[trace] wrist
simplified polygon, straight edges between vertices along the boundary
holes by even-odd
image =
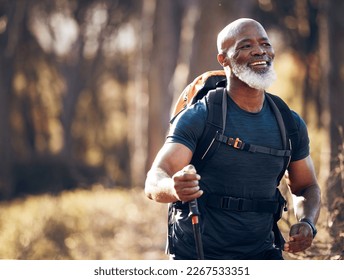
[[[303,218],[299,221],[305,223],[307,223],[311,228],[312,230],[313,240],[315,236],[316,236],[317,232],[317,230],[313,222],[310,220],[306,218]]]

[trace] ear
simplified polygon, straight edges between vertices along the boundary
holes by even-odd
[[[225,67],[228,66],[228,58],[226,54],[220,53],[217,55],[217,59],[221,66]]]

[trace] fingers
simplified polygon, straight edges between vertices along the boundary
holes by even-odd
[[[285,251],[287,252],[294,253],[303,251],[310,247],[312,243],[312,239],[308,238],[309,237],[305,238],[304,236],[300,235],[295,235],[297,236],[291,237],[289,241],[285,243],[284,248]]]
[[[182,169],[182,172],[189,174],[195,174],[197,173],[195,167],[192,165],[190,164],[186,166]]]
[[[311,246],[313,239],[312,233],[310,227],[304,223],[300,223],[293,225],[290,230],[290,236],[289,241],[285,243],[284,248],[286,252],[294,253],[306,250],[307,248]]]
[[[192,165],[188,165],[178,172],[172,177],[174,181],[174,188],[177,196],[180,201],[189,201],[200,197],[203,193],[199,186],[199,180],[201,179],[200,175],[197,174],[195,169]]]
[[[297,225],[293,225],[290,230],[289,234],[290,238],[291,236],[295,236],[295,235],[299,234],[300,230],[300,227]]]

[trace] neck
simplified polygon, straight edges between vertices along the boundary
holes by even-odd
[[[235,77],[230,77],[229,82],[227,86],[228,94],[239,107],[244,110],[248,112],[255,113],[260,112],[263,106],[264,102],[264,90],[260,90],[252,88],[240,80]]]

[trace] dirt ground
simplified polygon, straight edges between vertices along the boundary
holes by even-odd
[[[0,203],[0,253],[0,259],[18,259],[37,260],[48,259],[83,260],[87,259],[96,260],[165,260],[169,257],[164,253],[166,237],[167,213],[167,205],[154,202],[146,198],[141,188],[135,188],[130,190],[116,189],[106,189],[101,186],[96,186],[87,190],[77,190],[54,195],[29,196],[11,201]],[[319,219],[318,230],[313,246],[306,251],[298,254],[285,254],[285,259],[295,259],[334,260],[343,259],[343,246],[336,252],[331,251],[331,246],[333,242],[328,233],[329,228],[326,222],[326,216],[324,212]],[[290,216],[281,219],[283,235],[287,235]]]

